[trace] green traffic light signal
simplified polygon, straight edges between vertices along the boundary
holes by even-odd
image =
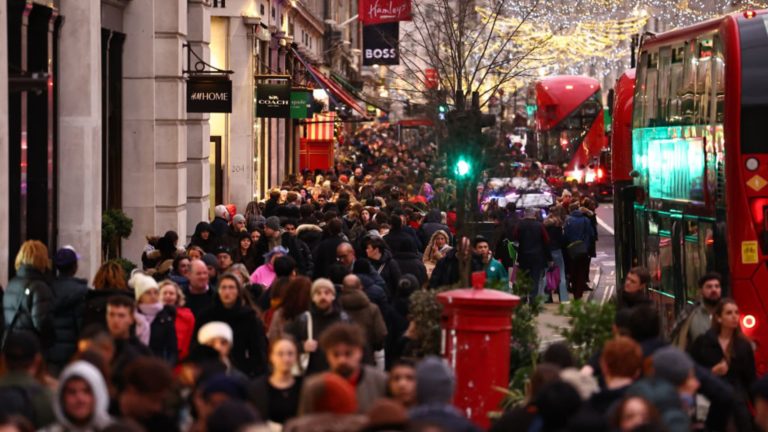
[[[440,104],[438,107],[438,112],[442,114],[443,114],[448,112],[448,106],[445,104]]]
[[[470,165],[464,158],[460,158],[457,162],[456,164],[455,171],[459,178],[460,177],[465,177],[469,174],[471,170],[471,166]]]

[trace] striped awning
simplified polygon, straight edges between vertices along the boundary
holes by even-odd
[[[312,118],[313,119],[307,121],[305,127],[305,138],[310,141],[326,141],[334,139],[334,130],[336,114],[335,112],[328,112],[326,113],[315,113]]]

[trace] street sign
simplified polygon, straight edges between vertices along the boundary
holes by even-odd
[[[287,84],[258,84],[256,88],[256,105],[255,110],[257,118],[291,118],[291,109],[290,111],[291,99],[291,85]]]
[[[428,68],[424,70],[424,82],[426,89],[430,90],[438,88],[439,84],[439,75],[437,69],[432,68]]]
[[[290,118],[295,119],[302,119],[311,117],[311,97],[312,93],[308,90],[301,90],[293,89],[291,93]]]
[[[206,77],[190,77],[187,81],[187,112],[192,113],[232,113],[232,84],[229,78],[204,76]]]
[[[397,65],[400,63],[399,58],[399,22],[389,23],[363,26],[363,66],[378,65]]]
[[[358,4],[359,20],[364,24],[377,24],[404,21],[409,21],[412,19],[411,0],[359,0]]]

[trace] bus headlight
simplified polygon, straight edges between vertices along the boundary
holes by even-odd
[[[757,158],[752,157],[747,159],[745,165],[748,171],[756,171],[759,167],[759,162]]]
[[[756,318],[752,315],[745,315],[742,319],[742,323],[743,327],[747,329],[751,329],[755,327],[756,325]]]

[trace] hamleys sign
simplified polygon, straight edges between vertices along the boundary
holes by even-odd
[[[411,21],[411,0],[359,0],[359,20],[365,24],[375,24],[404,21]]]

